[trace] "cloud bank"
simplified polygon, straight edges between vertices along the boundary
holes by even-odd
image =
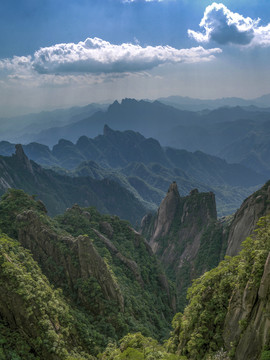
[[[64,43],[42,48],[35,52],[33,56],[23,57],[15,57],[11,59],[0,60],[0,68],[15,72],[30,71],[40,74],[94,74],[131,73],[149,70],[160,65],[167,63],[173,64],[178,63],[192,63],[213,60],[215,56],[221,52],[220,48],[206,49],[200,46],[188,49],[178,49],[168,46],[149,46],[143,47],[138,44],[124,43],[120,45],[113,44],[98,38],[89,38],[78,43]]]
[[[220,45],[231,44],[235,44],[245,46],[249,45],[270,46],[270,23],[266,26],[259,26],[260,19],[252,19],[231,11],[222,3],[214,3],[206,7],[204,14],[199,26],[203,28],[203,32],[198,32],[188,29],[188,35],[193,38],[198,42],[207,43],[211,41],[214,41]]]

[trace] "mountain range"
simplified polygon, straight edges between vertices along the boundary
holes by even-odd
[[[267,160],[269,156],[269,146],[268,142],[270,117],[269,109],[251,106],[247,107],[236,106],[232,107],[221,107],[216,109],[200,111],[181,110],[157,101],[152,102],[130,99],[125,99],[120,103],[116,101],[108,107],[96,112],[97,107],[93,105],[89,108],[76,109],[77,115],[70,118],[65,124],[63,120],[61,126],[57,125],[55,117],[57,113],[52,115],[54,120],[50,120],[50,114],[41,114],[42,122],[37,121],[37,128],[33,134],[33,118],[29,120],[32,125],[27,129],[21,129],[20,123],[11,121],[14,136],[10,137],[7,133],[2,132],[2,140],[10,140],[21,143],[38,142],[52,147],[62,138],[76,143],[82,134],[92,138],[99,135],[106,124],[117,131],[132,130],[140,133],[144,136],[157,139],[162,145],[190,151],[200,151],[223,158],[231,163],[240,163],[269,177],[270,169]]]
[[[233,97],[214,99],[213,100],[207,99],[199,99],[187,97],[177,96],[172,96],[156,99],[161,102],[178,108],[182,110],[186,110],[197,111],[208,109],[215,109],[221,107],[233,107],[237,106],[248,107],[262,107],[268,110],[269,112],[270,94],[265,94],[265,95],[258,97],[254,99],[244,99],[237,97]]]
[[[161,360],[270,360],[270,205],[270,186],[268,162],[270,111],[250,104],[195,111],[182,110],[161,103],[126,99],[99,110],[94,103],[90,107],[62,110],[52,115],[52,121],[41,125],[51,114],[35,115],[24,122],[26,127],[16,119],[5,129],[6,135],[18,123],[21,139],[44,140],[21,145],[3,138],[0,144],[0,279],[0,359],[33,360]],[[232,106],[240,99],[226,99]],[[192,105],[204,106],[195,100]],[[187,105],[193,102],[185,98]]]
[[[111,179],[96,180],[90,177],[73,177],[59,174],[51,170],[44,169],[39,165],[28,159],[20,145],[17,145],[15,154],[11,157],[0,157],[0,194],[4,194],[9,188],[16,188],[22,189],[44,201],[48,210],[51,215],[55,215],[61,213],[74,204],[78,203],[84,206],[94,206],[104,213],[110,213],[121,217],[130,221],[135,224],[147,210],[137,198],[127,190]]]
[[[268,142],[270,117],[269,107],[261,107],[268,104],[269,96],[266,95],[253,101],[249,101],[236,98],[229,99],[213,100],[214,108],[209,107],[203,110],[196,111],[196,107],[186,110],[180,109],[173,106],[156,101],[152,102],[143,100],[125,99],[120,103],[116,100],[111,106],[95,104],[91,104],[85,107],[54,111],[14,118],[1,120],[1,138],[12,142],[23,143],[37,142],[53,147],[61,138],[75,142],[83,134],[92,138],[100,134],[105,124],[116,130],[133,130],[139,132],[144,136],[156,138],[162,145],[190,151],[199,150],[225,159],[231,163],[240,163],[269,177],[270,169],[267,160],[269,156],[269,146]],[[192,106],[200,100],[183,98]]]
[[[113,130],[105,124],[103,134],[92,139],[82,135],[74,145],[71,141],[62,139],[50,150],[47,146],[35,143],[31,143],[23,146],[25,152],[28,157],[42,165],[50,166],[59,173],[76,177],[89,176],[97,180],[108,178],[115,181],[128,190],[148,209],[156,209],[166,192],[171,182],[176,181],[179,185],[182,194],[188,194],[191,189],[198,188],[202,191],[215,191],[217,198],[219,215],[226,215],[236,210],[246,196],[250,194],[255,187],[265,182],[267,177],[238,164],[229,164],[225,161],[216,157],[197,151],[193,153],[187,151],[161,146],[158,141],[152,138],[146,138],[140,134],[131,130],[122,132]],[[14,152],[15,146],[7,142],[0,142],[0,154],[10,155]]]
[[[23,137],[24,141],[28,142],[40,132],[50,128],[62,127],[68,124],[77,122],[93,114],[98,111],[106,109],[108,105],[104,104],[97,104],[93,103],[83,107],[75,107],[64,109],[59,109],[51,111],[43,111],[39,113],[32,113],[19,116],[0,118],[0,124],[1,138],[4,139],[14,139],[13,140]]]

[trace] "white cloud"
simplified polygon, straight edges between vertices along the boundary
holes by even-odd
[[[268,25],[263,27],[263,26],[258,27],[255,29],[255,33],[254,44],[256,44],[267,47],[270,46],[270,22]]]
[[[198,42],[205,42],[214,41],[220,44],[226,44],[251,45],[270,46],[270,24],[264,27],[259,25],[260,19],[252,19],[231,11],[222,3],[214,3],[206,7],[203,17],[199,25],[205,30],[202,32],[197,32],[193,30],[188,30],[188,34]]]
[[[0,70],[7,70],[12,72],[16,72],[19,68],[20,70],[20,72],[28,72],[31,68],[32,65],[31,56],[24,56],[18,57],[20,56],[15,56],[11,59],[4,59],[0,60]]]
[[[0,61],[0,68],[5,69],[16,74],[27,71],[33,73],[37,73],[42,75],[59,74],[124,74],[145,71],[166,63],[192,63],[213,60],[215,56],[221,52],[220,48],[206,49],[200,46],[188,49],[178,49],[168,46],[149,46],[143,47],[138,44],[124,43],[120,45],[113,44],[98,38],[87,38],[85,41],[77,43],[64,43],[42,48],[35,52],[33,56],[23,57],[15,57],[11,59],[5,59]]]

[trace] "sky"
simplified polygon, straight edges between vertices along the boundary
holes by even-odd
[[[153,99],[174,95],[206,99],[235,96],[245,98],[254,98],[270,93],[270,13],[269,0],[225,0],[218,2],[202,0],[0,0],[0,116],[9,116],[27,112],[89,104],[93,102],[109,102],[127,97],[141,99]]]

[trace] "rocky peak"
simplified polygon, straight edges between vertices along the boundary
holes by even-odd
[[[19,161],[22,166],[31,172],[31,174],[34,174],[32,166],[28,158],[25,153],[21,144],[16,144],[15,147],[15,154],[12,156],[15,156],[18,161]]]
[[[192,190],[191,190],[189,195],[191,196],[195,195],[199,193],[198,189],[197,188]]]
[[[142,222],[142,232],[147,238],[154,253],[160,257],[161,261],[165,267],[175,278],[178,290],[184,300],[180,300],[179,303],[185,301],[185,294],[183,290],[190,284],[192,279],[219,263],[223,239],[222,227],[217,220],[215,196],[212,192],[200,193],[197,189],[193,189],[188,196],[180,197],[177,185],[174,181],[170,186],[167,193],[160,206],[156,216],[147,215]]]
[[[172,193],[176,194],[174,195],[178,197],[180,196],[179,193],[177,183],[174,181],[173,181],[169,188],[167,192],[167,194]]]
[[[257,191],[245,200],[238,211],[235,214],[231,224],[228,239],[228,246],[227,250],[226,255],[233,256],[237,255],[240,251],[242,242],[253,232],[260,217],[264,216],[270,213],[270,181],[268,181],[261,189]]]
[[[106,124],[105,123],[103,130],[103,135],[106,136],[110,136],[114,131]]]
[[[107,112],[113,112],[118,110],[121,105],[120,104],[116,99],[111,105],[109,105]]]
[[[173,182],[169,188],[166,196],[163,200],[159,208],[155,225],[155,230],[151,240],[151,244],[154,244],[156,239],[167,234],[169,230],[176,213],[176,211],[180,201],[180,196],[176,182]],[[155,253],[155,245],[153,250]]]

